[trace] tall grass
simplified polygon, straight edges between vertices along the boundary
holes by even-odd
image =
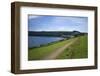
[[[83,36],[77,37],[77,40],[71,45],[67,48],[66,47],[65,51],[60,54],[57,58],[58,59],[70,59],[83,58],[87,58],[88,56],[88,47],[87,43],[88,45],[87,41],[88,43],[87,36],[86,34],[85,36]]]

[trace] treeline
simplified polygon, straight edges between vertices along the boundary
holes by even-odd
[[[35,31],[28,31],[28,35],[31,36],[50,36],[59,37],[63,37],[74,36],[88,34],[86,33],[82,33],[78,31],[37,31],[39,32]]]

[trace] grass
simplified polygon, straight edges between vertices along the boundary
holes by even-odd
[[[88,56],[88,48],[87,41],[88,43],[87,39],[87,35],[78,37],[77,38],[76,42],[75,42],[67,48],[66,47],[65,51],[60,54],[57,58],[58,59],[70,59],[83,58],[87,58]]]
[[[87,35],[83,35],[85,36],[81,36],[73,38],[66,40],[61,41],[52,43],[47,45],[41,46],[37,48],[38,47],[34,48],[29,48],[28,51],[29,49],[28,54],[28,60],[41,60],[46,56],[47,56],[58,48],[62,47],[66,44],[74,40],[75,38],[76,40],[76,41],[62,52],[56,59],[74,59],[79,58],[77,59],[82,58],[87,58],[88,56],[88,52],[87,48],[88,50],[87,39]]]
[[[52,52],[58,48],[62,47],[67,43],[68,43],[73,40],[75,39],[68,39],[70,40],[65,40],[53,43],[52,43],[48,45],[43,46],[36,48],[31,48],[27,50],[29,50],[28,53],[28,60],[40,60],[51,53]]]

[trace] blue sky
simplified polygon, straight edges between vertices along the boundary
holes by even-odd
[[[67,16],[44,16],[40,15],[42,16],[34,15],[29,15],[28,18],[28,30],[31,31],[77,31],[84,32],[88,32],[88,17],[81,17]]]

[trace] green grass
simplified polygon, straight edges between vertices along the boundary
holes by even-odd
[[[87,58],[88,56],[88,48],[87,41],[88,43],[87,39],[87,35],[78,37],[77,38],[76,42],[75,42],[67,48],[66,47],[65,51],[60,54],[57,58],[58,59],[70,59],[83,58]]]
[[[58,48],[62,47],[66,44],[74,40],[75,39],[77,40],[74,42],[74,43],[64,50],[65,51],[61,53],[56,59],[74,59],[79,58],[77,59],[82,58],[87,58],[88,56],[88,48],[87,41],[88,43],[87,39],[87,35],[83,36],[81,36],[74,38],[72,38],[70,39],[57,42],[51,43],[47,45],[42,46],[34,48],[29,48],[28,51],[29,49],[28,54],[28,60],[41,60],[46,56],[47,56]]]
[[[62,47],[66,44],[75,39],[68,39],[70,40],[65,40],[57,42],[52,43],[48,45],[43,46],[36,48],[31,48],[27,50],[29,50],[28,53],[28,60],[40,60],[51,53],[52,52],[58,48]]]

